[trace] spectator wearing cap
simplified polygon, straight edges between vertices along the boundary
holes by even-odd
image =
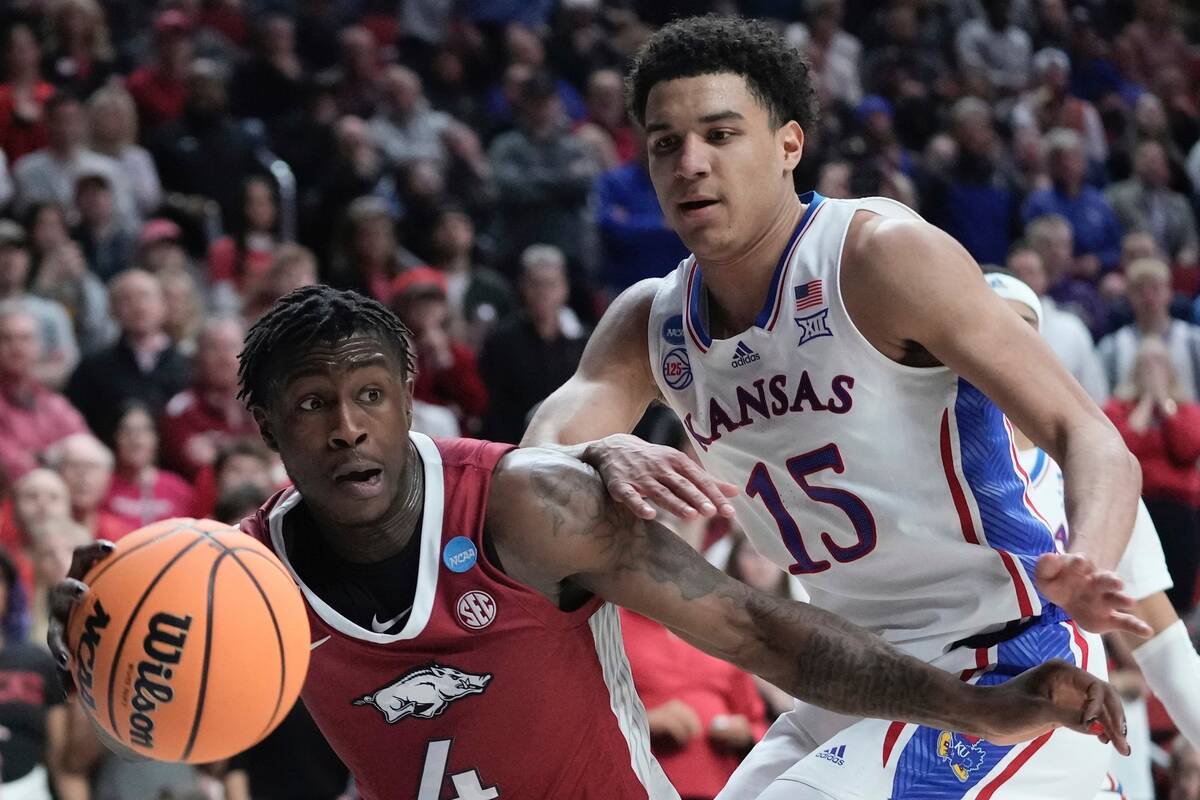
[[[48,446],[68,435],[86,431],[87,427],[82,416],[65,397],[48,389],[38,381],[35,372],[40,347],[36,319],[16,301],[0,301],[0,468],[7,483],[11,483],[37,465],[37,457]]]
[[[114,205],[112,188],[107,172],[84,172],[76,181],[75,206],[78,211],[79,222],[74,231],[74,238],[79,244],[90,271],[101,280],[106,281],[119,272],[133,265],[136,243],[136,233],[125,226],[117,214]]]
[[[470,431],[478,429],[478,421],[487,408],[488,397],[475,355],[465,344],[457,340],[452,331],[454,323],[446,293],[446,280],[442,273],[429,267],[417,267],[400,274],[392,284],[391,306],[412,332],[417,359],[417,368],[412,396],[417,400],[451,409],[457,417],[460,429]]]
[[[501,275],[476,262],[476,235],[474,222],[464,210],[454,206],[443,206],[434,217],[423,253],[431,266],[440,271],[445,277],[448,301],[453,315],[466,325],[466,341],[476,350],[482,343],[488,331],[513,310],[515,303],[509,284]]]
[[[129,523],[103,509],[102,507],[112,480],[115,461],[111,450],[90,433],[76,433],[62,439],[45,451],[45,462],[60,475],[67,485],[69,492],[72,518],[87,529],[93,539],[117,540],[134,529]]]
[[[647,170],[647,157],[644,149],[639,149],[634,160],[600,175],[595,184],[595,211],[601,249],[601,260],[598,279],[603,290],[613,296],[640,280],[650,277],[661,277],[688,255],[688,251],[675,232],[667,226]]]
[[[1012,119],[1014,127],[1030,129],[1043,134],[1059,127],[1076,131],[1083,139],[1085,153],[1089,163],[1098,167],[1103,165],[1108,155],[1107,136],[1098,112],[1090,102],[1072,95],[1069,90],[1071,68],[1070,57],[1060,49],[1046,47],[1035,54],[1033,60],[1034,83],[1013,108]]]
[[[1074,248],[1073,276],[1087,281],[1098,281],[1102,273],[1113,270],[1118,265],[1122,226],[1103,195],[1095,188],[1085,183],[1087,166],[1082,137],[1076,131],[1057,127],[1046,136],[1046,143],[1052,187],[1029,194],[1022,208],[1022,217],[1027,222],[1047,214],[1058,214],[1068,220],[1072,229]]]
[[[139,120],[148,132],[166,123],[177,119],[182,115],[187,97],[187,73],[192,59],[191,24],[186,14],[176,8],[161,12],[155,19],[153,27],[153,54],[151,63],[133,71],[126,80],[126,87],[136,103]]]
[[[1189,322],[1171,317],[1169,309],[1171,300],[1171,275],[1167,264],[1155,259],[1140,259],[1128,265],[1126,271],[1127,295],[1134,314],[1134,321],[1105,337],[1099,342],[1098,351],[1112,389],[1129,381],[1135,366],[1142,340],[1148,337],[1160,338],[1165,345],[1172,369],[1184,398],[1193,401],[1200,397],[1200,327]]]
[[[496,326],[485,342],[480,361],[490,397],[490,405],[481,434],[489,440],[518,443],[534,408],[573,374],[582,355],[588,334],[567,307],[568,281],[563,253],[553,246],[533,245],[522,253],[519,286],[522,310]]]
[[[1113,185],[1104,193],[1122,226],[1129,231],[1145,231],[1151,234],[1160,249],[1167,254],[1169,263],[1190,267],[1196,265],[1200,256],[1200,239],[1197,234],[1196,218],[1191,205],[1185,196],[1169,189],[1170,169],[1166,154],[1159,142],[1146,139],[1138,145],[1134,157],[1134,175],[1129,179]]]
[[[38,381],[49,388],[58,389],[64,385],[67,377],[79,362],[79,351],[70,317],[62,304],[28,292],[31,262],[24,231],[18,224],[10,220],[0,219],[0,301],[16,302],[36,320],[41,348],[34,373]]]
[[[1014,95],[1025,87],[1029,77],[1032,46],[1028,33],[1012,23],[1011,0],[983,0],[984,16],[966,21],[957,31],[954,44],[959,66],[973,86],[994,91],[1002,96]]]
[[[155,275],[160,275],[171,270],[179,270],[190,271],[191,267],[186,251],[182,246],[183,231],[172,219],[156,218],[147,221],[141,228],[138,238],[137,266]]]
[[[190,386],[171,397],[159,421],[162,438],[162,455],[165,466],[192,480],[204,468],[213,464],[221,448],[230,440],[255,434],[257,430],[249,413],[237,398],[238,384],[238,358],[245,331],[239,319],[218,317],[206,320],[198,336],[194,364],[194,377]]]
[[[228,113],[225,71],[217,62],[207,59],[197,59],[189,66],[187,83],[188,93],[184,113],[172,122],[164,124],[151,139],[150,150],[158,166],[164,190],[214,200],[220,208],[223,225],[227,228],[238,218],[245,176],[262,170],[254,157],[251,143],[247,135]]]
[[[955,103],[951,111],[952,132],[957,149],[948,169],[929,169],[921,208],[925,216],[960,242],[979,263],[1002,263],[1019,227],[1019,200],[1011,175],[1002,167],[1003,145],[995,130],[990,106],[978,98],[966,97]]]
[[[109,314],[108,299],[104,284],[90,270],[79,246],[75,241],[68,240],[47,251],[41,259],[33,285],[33,291],[40,296],[60,303],[67,311],[74,324],[74,334],[82,355],[86,358],[111,344],[117,334],[117,328]]]
[[[352,202],[346,211],[338,246],[334,251],[329,265],[328,282],[338,287],[352,289],[386,303],[395,294],[391,283],[408,268],[417,266],[421,263],[398,242],[392,213],[386,202],[377,197],[360,197]]]
[[[14,164],[13,173],[15,188],[14,209],[23,214],[37,203],[54,202],[66,208],[72,207],[79,175],[99,172],[108,175],[117,208],[122,218],[129,224],[137,224],[140,220],[132,192],[116,162],[87,148],[88,131],[87,120],[79,100],[67,94],[58,94],[47,101],[45,110],[49,133],[49,141],[46,147],[25,156]]]
[[[40,50],[36,36],[28,24],[18,23],[12,25],[4,36],[3,47],[6,81],[0,85],[0,149],[4,150],[9,163],[14,163],[24,156],[44,147],[50,139],[45,117],[45,104],[54,93],[53,85],[42,79],[40,72]]]
[[[121,85],[109,85],[95,92],[87,101],[91,135],[90,144],[94,151],[111,158],[117,163],[133,193],[136,206],[141,215],[150,217],[158,208],[162,199],[162,190],[157,169],[148,151],[137,144],[138,126],[137,111],[132,96]]]
[[[167,310],[162,285],[157,277],[145,271],[133,269],[119,274],[109,284],[110,307],[120,329],[118,341],[110,347],[84,359],[69,381],[66,394],[80,409],[92,430],[102,437],[111,437],[116,420],[115,411],[128,399],[140,399],[158,415],[169,399],[187,386],[190,380],[190,363],[179,351],[164,330]]]
[[[593,232],[588,206],[591,189],[599,170],[584,142],[569,131],[553,81],[546,74],[538,74],[526,81],[521,87],[518,128],[495,138],[489,151],[498,193],[493,229],[498,265],[509,273],[515,272],[520,253],[531,244],[541,242],[558,246],[578,275],[586,271],[591,261]]]

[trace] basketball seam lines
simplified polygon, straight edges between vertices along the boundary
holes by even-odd
[[[281,666],[280,675],[280,684],[274,709],[262,733],[268,731],[279,712],[286,683],[286,661],[285,652],[278,620],[268,599],[257,578],[236,553],[241,550],[264,559],[264,554],[253,549],[242,547],[236,547],[229,551],[235,562],[241,567],[258,591],[271,618],[277,641]],[[292,576],[281,570],[288,580],[292,580]],[[268,558],[267,562],[278,567],[274,560]]]
[[[213,624],[213,615],[215,584],[221,562],[229,554],[229,550],[226,546],[223,552],[217,557],[211,569],[207,594],[207,600],[205,634],[205,640],[200,677],[200,683],[196,707],[191,730],[180,759],[185,762],[190,754],[197,736],[207,690],[208,670],[210,660]],[[218,540],[216,543],[223,546]]]

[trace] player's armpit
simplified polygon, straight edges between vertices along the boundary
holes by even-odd
[[[991,291],[972,257],[949,236],[925,222],[868,216],[855,222],[843,259],[842,291],[850,314],[875,346],[892,358],[916,346],[990,397],[1016,426],[1062,465],[1066,483],[1068,516],[1072,536],[1070,551],[1087,554],[1101,571],[1117,565],[1132,529],[1140,485],[1140,470],[1117,431],[1040,336]],[[1080,624],[1103,633],[1112,626],[1089,627],[1081,617]]]
[[[1019,741],[1063,724],[1082,731],[1094,716],[1122,744],[1120,704],[1104,682],[1065,665],[1008,686],[983,689],[960,682],[956,677],[903,654],[870,633],[814,606],[762,594],[724,575],[666,527],[639,518],[610,500],[594,471],[557,453],[524,449],[507,456],[496,476],[488,517],[489,532],[510,576],[556,599],[561,587],[579,587],[663,623],[700,649],[761,676],[800,699],[846,714],[936,725],[1000,742]]]
[[[658,394],[649,366],[647,329],[651,304],[659,283],[659,279],[646,279],[625,290],[608,309],[590,338],[575,374],[540,404],[521,442],[525,446],[550,445],[576,445],[612,434],[629,432]]]

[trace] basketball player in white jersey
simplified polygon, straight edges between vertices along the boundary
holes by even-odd
[[[540,406],[524,443],[562,445],[600,468],[612,493],[648,515],[647,498],[667,507],[736,513],[758,550],[801,579],[814,604],[838,612],[920,658],[982,685],[995,684],[1056,656],[1103,675],[1100,639],[1081,630],[1149,632],[1109,569],[1116,564],[1132,528],[1141,474],[1117,433],[1039,337],[990,292],[976,265],[959,245],[900,204],[881,199],[850,201],[795,196],[792,179],[814,111],[807,64],[768,27],[751,21],[707,17],[676,21],[655,33],[640,52],[630,74],[631,110],[646,132],[650,174],[665,216],[694,254],[667,277],[638,283],[614,302],[591,339],[577,374]],[[778,721],[730,782],[722,799],[936,798],[1089,798],[1106,771],[1110,750],[1065,730],[1008,748],[948,731],[877,720],[856,720],[801,706]],[[1002,409],[1066,468],[1072,552],[1058,555],[1047,524],[1033,512]],[[705,468],[726,484],[718,486],[630,437],[593,441],[629,430],[656,398],[680,415]]]
[[[1133,640],[1126,641],[1151,690],[1158,696],[1182,734],[1194,746],[1200,746],[1200,655],[1192,645],[1184,623],[1177,615],[1165,593],[1173,585],[1159,539],[1145,504],[1139,499],[1135,524],[1129,543],[1116,568],[1117,575],[1125,582],[1126,591],[1137,601],[1135,613],[1153,628],[1153,637],[1147,641]],[[1060,548],[1068,546],[1070,535],[1065,503],[1063,474],[1058,464],[1019,430],[1013,430],[1021,466],[1028,475],[1030,499],[1047,521]],[[1042,316],[1041,302],[1031,288],[1015,277],[999,273],[986,275],[989,286],[1028,324],[1040,331]],[[1120,796],[1106,788],[1100,797]]]

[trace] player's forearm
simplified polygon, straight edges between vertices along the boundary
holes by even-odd
[[[1117,433],[1110,426],[1090,425],[1087,429],[1070,436],[1064,448],[1063,472],[1065,479],[1066,509],[1071,533],[1070,552],[1086,554],[1100,569],[1111,570],[1118,564],[1131,535],[1141,488],[1141,472],[1136,458],[1130,453]]]
[[[830,710],[856,716],[912,722],[985,736],[987,691],[961,682],[954,676],[900,652],[876,636],[832,614],[808,604],[777,599],[753,592],[746,603],[747,642],[733,656],[740,666],[760,676],[802,700]]]

